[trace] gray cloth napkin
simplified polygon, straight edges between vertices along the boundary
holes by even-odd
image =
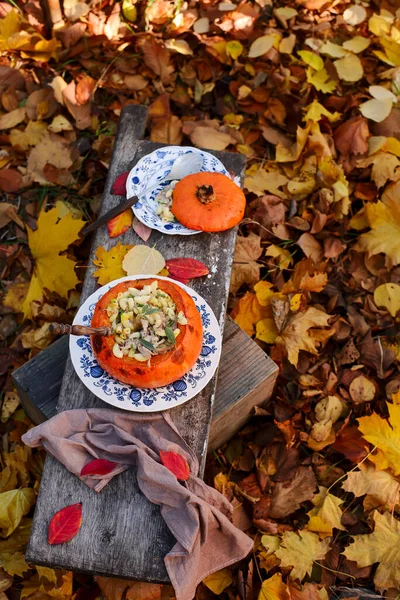
[[[139,487],[148,500],[160,506],[162,516],[176,540],[176,544],[165,557],[165,565],[178,600],[191,600],[195,595],[197,585],[208,575],[247,557],[253,546],[253,540],[231,523],[232,506],[220,493],[205,484],[197,475],[199,468],[197,458],[182,438],[166,413],[154,414],[124,414],[105,409],[63,411],[46,422],[28,431],[22,438],[24,443],[32,447],[42,446],[78,478],[83,467],[96,457],[119,463],[119,467],[110,474],[82,479],[88,486],[98,492],[116,475],[133,465],[137,467],[137,478]],[[160,461],[159,450],[177,452],[187,459],[191,473],[189,480],[182,484]]]

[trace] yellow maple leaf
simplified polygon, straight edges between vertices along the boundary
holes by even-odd
[[[66,298],[69,290],[74,289],[78,282],[74,268],[75,262],[66,256],[61,256],[61,252],[65,252],[68,246],[78,238],[78,234],[84,224],[81,219],[74,219],[70,213],[59,220],[59,209],[56,207],[46,212],[42,210],[37,220],[37,229],[34,231],[27,227],[29,247],[35,263],[30,286],[23,307],[24,317],[31,317],[31,301],[40,299],[44,294],[46,289]]]
[[[347,474],[347,478],[341,486],[345,491],[353,493],[357,497],[368,495],[373,496],[379,500],[382,504],[387,506],[392,511],[396,505],[400,504],[400,486],[399,481],[386,471],[382,471],[377,469],[371,465],[365,466],[360,464],[360,470],[355,471],[351,471]]]
[[[244,187],[249,191],[261,196],[268,192],[277,196],[280,198],[285,199],[287,196],[285,192],[280,189],[288,183],[289,179],[278,171],[267,171],[261,168],[256,170],[258,171],[249,170],[246,175],[244,182]]]
[[[331,93],[335,90],[337,85],[336,82],[329,79],[329,75],[325,68],[319,71],[315,71],[312,67],[309,67],[306,73],[307,77],[307,81],[314,86],[317,90],[327,94]]]
[[[17,575],[22,577],[24,572],[28,571],[31,567],[26,563],[24,555],[20,552],[13,553],[4,553],[0,555],[0,562],[6,572],[10,575]]]
[[[229,569],[225,568],[210,575],[205,578],[203,582],[214,594],[219,595],[230,585],[233,583],[232,575]]]
[[[310,330],[316,327],[327,327],[330,316],[327,314],[313,307],[309,307],[305,312],[296,314],[292,316],[282,333],[276,339],[276,343],[285,349],[287,353],[289,361],[296,366],[298,361],[298,355],[300,350],[304,350],[313,354],[319,354],[316,345],[316,340],[311,337]]]
[[[8,39],[15,34],[19,32],[20,28],[20,15],[18,11],[11,9],[3,19],[0,19],[0,50],[2,51],[8,49]]]
[[[400,405],[387,403],[389,415],[389,422],[375,413],[369,416],[358,418],[359,429],[365,439],[376,447],[377,451],[368,458],[375,463],[378,468],[382,470],[390,468],[396,476],[400,474]]]
[[[303,109],[307,111],[303,118],[304,122],[310,120],[317,122],[324,116],[331,122],[334,122],[341,118],[341,114],[337,112],[333,113],[329,111],[315,99],[311,104]]]
[[[297,533],[291,531],[283,533],[281,546],[275,553],[278,558],[280,558],[282,567],[293,567],[289,577],[296,579],[302,580],[306,574],[311,575],[314,561],[318,561],[324,558],[329,549],[329,543],[326,539],[321,541],[316,534],[305,530],[301,530]]]
[[[382,592],[390,588],[400,589],[400,522],[396,519],[388,512],[381,514],[374,510],[373,517],[375,524],[374,532],[366,535],[358,535],[354,536],[354,541],[345,549],[344,554],[348,559],[356,562],[358,567],[363,568],[379,562],[374,578],[374,583],[377,589]]]
[[[258,600],[289,600],[290,597],[287,586],[282,580],[282,576],[281,573],[275,573],[273,576],[263,582],[259,593]]]
[[[45,134],[47,130],[47,124],[41,121],[30,121],[23,132],[17,129],[12,129],[10,133],[9,139],[12,146],[16,146],[22,150],[27,150],[29,146],[34,146],[39,143]]]
[[[342,512],[340,506],[344,501],[328,492],[327,488],[320,486],[319,489],[319,493],[311,500],[315,507],[307,513],[310,519],[306,527],[309,531],[313,531],[319,533],[323,537],[332,535],[333,528],[341,530],[345,529],[341,523]]]
[[[281,269],[287,269],[292,264],[293,260],[291,253],[287,250],[276,245],[272,244],[266,250],[265,254],[274,258],[278,258],[279,261],[277,266]]]
[[[104,285],[114,280],[126,276],[126,272],[122,268],[122,263],[125,256],[129,250],[133,248],[133,245],[124,245],[119,242],[108,251],[101,246],[96,249],[96,260],[93,260],[93,264],[100,268],[93,273],[93,276],[97,278],[100,285]]]
[[[297,160],[300,156],[306,144],[310,130],[310,128],[306,126],[303,130],[301,127],[297,127],[296,136],[296,142],[289,148],[284,145],[280,142],[276,145],[276,162],[293,162]]]
[[[231,313],[231,316],[237,324],[251,337],[255,332],[255,326],[261,319],[273,316],[272,315],[269,307],[265,307],[261,306],[257,299],[256,295],[246,291],[246,293],[235,306]]]
[[[387,198],[385,202],[379,201],[376,203],[365,203],[365,217],[371,230],[370,232],[361,235],[357,243],[356,248],[361,251],[366,251],[371,255],[382,253],[386,254],[395,266],[400,263],[400,206],[393,196]]]

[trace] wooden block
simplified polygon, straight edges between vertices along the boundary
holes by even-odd
[[[268,400],[272,392],[278,371],[277,365],[228,317],[225,324],[223,343],[216,394],[212,416],[208,449],[211,450],[219,447],[231,438],[246,422],[249,418],[253,407],[261,404]],[[35,357],[13,372],[12,377],[26,414],[36,424],[41,423],[55,415],[61,385],[69,350],[69,336],[63,336]],[[49,384],[42,385],[45,380]]]
[[[161,516],[159,507],[150,503],[140,492],[134,469],[130,469],[111,481],[101,494],[97,495],[49,455],[46,461],[34,517],[31,536],[26,555],[26,561],[36,564],[144,581],[169,582],[163,559],[174,544],[174,539]],[[183,256],[197,258],[212,268],[213,277],[194,280],[192,288],[205,298],[213,310],[222,329],[224,321],[236,234],[234,229],[222,233],[214,234],[201,233],[195,236],[167,236],[153,230],[148,245],[155,245],[166,259]],[[106,184],[100,216],[120,202],[120,197],[112,195],[111,188],[117,176],[133,167],[138,160],[163,145],[137,141],[144,133],[147,110],[143,107],[131,105],[122,110]],[[212,407],[215,395],[216,376],[194,399],[181,406],[171,409],[169,414],[183,437],[197,455],[203,472],[205,462]],[[84,522],[79,535],[67,544],[51,546],[47,544],[47,531],[49,520],[61,507],[81,501],[84,507]],[[104,407],[104,403],[88,391],[76,374],[68,357],[58,404],[58,410],[78,408]],[[93,275],[95,268],[92,263],[96,249],[100,244],[108,251],[116,242],[109,238],[106,227],[102,227],[95,234],[81,298],[81,303],[98,287]],[[213,152],[223,163],[229,172],[243,178],[245,159],[243,155],[224,152]],[[118,239],[122,244],[143,244],[131,228]]]

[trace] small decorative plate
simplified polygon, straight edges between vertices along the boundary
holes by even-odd
[[[202,171],[219,172],[229,176],[228,172],[220,161],[209,153],[193,147],[167,146],[151,153],[142,158],[131,171],[128,176],[126,185],[127,197],[137,196],[141,199],[132,208],[135,215],[145,225],[162,233],[172,235],[194,235],[202,232],[188,228],[177,222],[165,222],[156,213],[158,204],[155,199],[162,188],[169,185],[168,181],[154,188],[149,194],[145,190],[150,188],[169,173],[175,160],[182,155],[190,153],[198,153],[203,159]]]
[[[70,352],[73,365],[80,379],[91,392],[107,403],[126,410],[138,412],[151,412],[165,410],[183,404],[198,394],[207,384],[214,374],[218,366],[222,347],[222,338],[217,320],[212,310],[202,297],[184,284],[174,281],[192,297],[201,315],[203,327],[203,346],[199,357],[193,368],[180,379],[169,385],[154,389],[137,388],[120,382],[113,378],[99,366],[93,352],[89,336],[70,336]],[[95,306],[98,301],[110,288],[123,281],[138,279],[151,278],[155,276],[143,275],[123,277],[102,287],[91,295],[79,309],[74,320],[73,324],[79,324],[90,325]],[[170,282],[168,278],[157,276],[157,279],[164,279]]]

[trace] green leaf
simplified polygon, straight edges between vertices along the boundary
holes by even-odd
[[[165,332],[169,341],[175,345],[176,343],[176,341],[174,333],[172,329],[168,326],[165,327]]]

